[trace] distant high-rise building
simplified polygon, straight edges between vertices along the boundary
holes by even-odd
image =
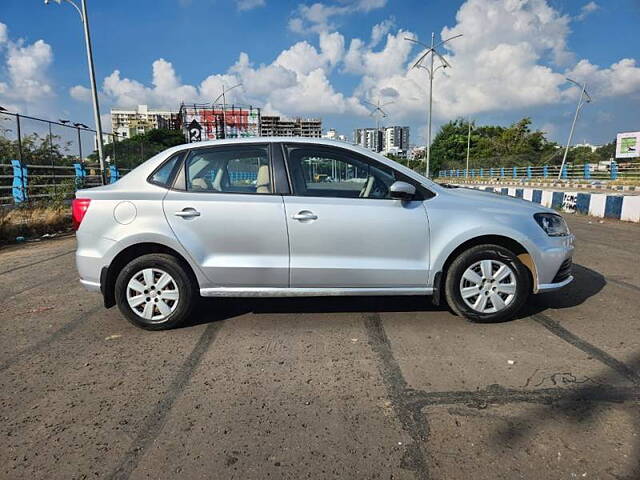
[[[262,115],[260,125],[260,136],[280,136],[303,137],[311,137],[320,138],[322,135],[322,119],[309,119],[301,118],[287,119],[276,116]]]
[[[372,128],[363,128],[354,130],[354,143],[375,152],[391,153],[397,155],[406,155],[409,148],[409,127],[403,126],[388,126],[390,127]]]
[[[326,134],[325,134],[321,137],[333,140],[337,140],[345,142],[349,141],[348,140],[346,136],[342,134],[338,134],[336,130],[332,128],[332,129],[327,130]]]
[[[145,133],[150,130],[159,128],[175,130],[180,129],[179,113],[163,110],[150,110],[147,105],[138,105],[136,110],[124,109],[111,109],[111,117],[112,131],[126,138]]]

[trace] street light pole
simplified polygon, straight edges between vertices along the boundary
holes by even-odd
[[[470,148],[471,127],[471,122],[469,122],[468,127],[467,149],[466,162],[466,166],[465,177],[468,177],[469,173],[469,168]]]
[[[405,37],[405,40],[421,45],[427,49],[415,63],[412,68],[423,68],[427,70],[429,77],[429,101],[428,124],[427,133],[426,156],[426,171],[425,175],[428,179],[430,172],[430,155],[432,131],[432,116],[433,94],[433,87],[434,73],[440,68],[446,68],[451,66],[442,55],[438,53],[437,48],[454,39],[462,36],[462,34],[455,35],[435,45],[435,33],[432,31],[431,42],[430,46],[413,39]],[[431,53],[430,67],[426,67],[420,63]],[[437,55],[442,63],[438,66],[434,68],[434,56]]]
[[[87,56],[92,95],[94,115],[94,120],[96,127],[97,142],[97,147],[100,166],[102,184],[106,183],[105,176],[106,172],[103,151],[102,126],[101,121],[97,88],[96,83],[92,48],[86,0],[81,0],[81,9],[76,3],[71,0],[63,0],[67,3],[73,6],[79,14],[84,28],[85,43]],[[61,4],[62,0],[55,0],[57,4]],[[50,0],[44,0],[45,4],[49,4]]]
[[[432,119],[433,89],[434,65],[434,56],[432,53],[430,62],[429,79],[429,101],[428,124],[428,135],[427,139],[426,160],[426,177],[429,178],[430,170],[430,153],[432,138]],[[432,32],[431,39],[431,51],[433,52],[435,38],[435,34],[436,33]]]
[[[220,95],[214,100],[213,105],[215,105],[218,100],[222,97],[223,101],[223,137],[226,138],[226,94],[233,89],[242,86],[242,83],[240,83],[235,85],[230,88],[225,90],[225,86],[226,85],[222,84],[222,94]]]
[[[575,127],[577,120],[580,111],[586,103],[590,103],[592,99],[589,95],[586,90],[586,82],[582,85],[569,78],[566,80],[572,83],[581,88],[581,92],[575,113],[570,131],[569,137],[565,149],[560,169],[558,175],[558,180],[561,180],[562,174],[565,164],[570,146],[571,145]]]

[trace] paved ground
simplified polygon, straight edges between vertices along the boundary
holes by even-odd
[[[72,237],[0,251],[0,478],[29,478],[260,478],[502,479],[640,478],[640,237],[640,226],[570,216],[569,223],[577,235],[576,282],[564,292],[535,297],[519,319],[496,325],[473,325],[419,298],[385,298],[206,301],[189,327],[157,334],[136,329],[123,320],[115,309],[103,310],[99,296],[85,293],[75,279]]]

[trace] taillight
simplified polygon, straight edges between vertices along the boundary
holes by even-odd
[[[90,204],[91,199],[83,198],[77,198],[72,200],[72,221],[74,230],[78,230],[79,227],[83,219]]]

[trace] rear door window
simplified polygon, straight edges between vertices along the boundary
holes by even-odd
[[[186,162],[186,186],[188,191],[200,192],[219,193],[268,194],[274,193],[272,178],[272,169],[267,145],[243,146],[223,147],[197,150],[193,152]]]

